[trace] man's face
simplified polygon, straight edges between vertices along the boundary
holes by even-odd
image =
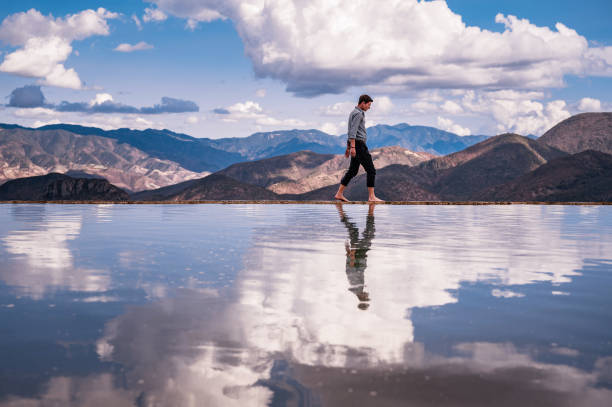
[[[362,102],[359,107],[363,110],[366,111],[370,109],[372,102],[367,102],[369,103]]]

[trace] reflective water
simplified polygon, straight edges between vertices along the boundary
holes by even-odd
[[[612,406],[612,206],[438,206],[216,205],[49,205],[0,204],[0,406],[395,406],[471,405]]]

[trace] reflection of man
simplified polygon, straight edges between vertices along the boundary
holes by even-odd
[[[374,219],[374,210],[375,204],[370,204],[365,228],[360,239],[359,230],[354,223],[349,220],[343,211],[342,204],[336,204],[341,220],[347,228],[349,234],[349,238],[345,243],[346,254],[347,258],[346,263],[346,272],[349,283],[349,290],[355,294],[360,302],[357,307],[364,310],[369,307],[369,294],[365,290],[365,282],[364,275],[367,265],[367,252],[370,248],[372,240],[375,234]]]

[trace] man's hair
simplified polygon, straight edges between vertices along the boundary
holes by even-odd
[[[373,100],[369,95],[365,94],[364,94],[359,97],[359,99],[358,104],[365,103],[373,102]]]

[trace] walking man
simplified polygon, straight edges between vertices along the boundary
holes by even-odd
[[[341,180],[341,183],[335,197],[336,200],[348,202],[348,199],[344,197],[343,192],[350,181],[358,172],[360,164],[364,168],[367,174],[368,201],[373,202],[382,202],[382,200],[376,197],[374,192],[376,171],[373,164],[372,158],[367,147],[366,142],[365,112],[370,109],[373,99],[369,96],[364,94],[359,97],[358,104],[349,116],[348,125],[348,132],[347,149],[345,153],[346,157],[351,156],[349,168]]]

